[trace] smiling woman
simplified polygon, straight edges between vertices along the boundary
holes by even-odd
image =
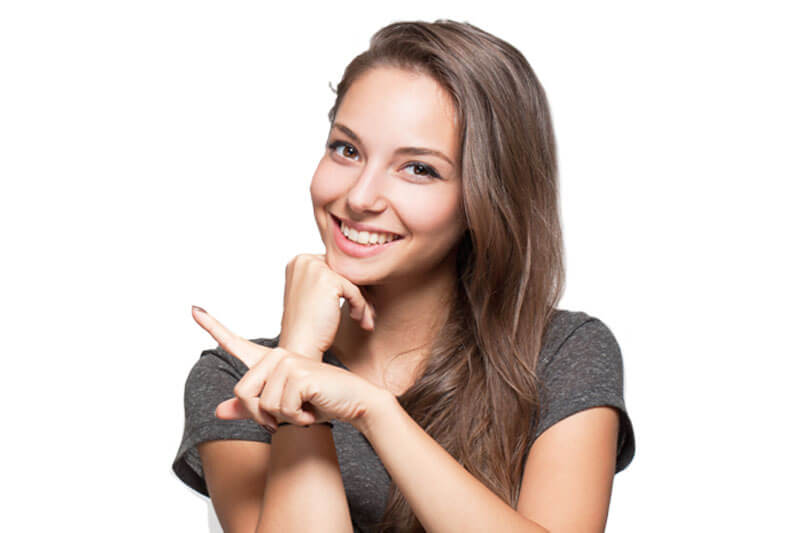
[[[185,435],[172,467],[182,480],[211,499],[225,531],[595,531],[604,529],[614,474],[630,464],[635,450],[633,429],[624,404],[622,357],[617,341],[605,323],[585,313],[558,309],[564,275],[555,143],[545,92],[523,55],[508,43],[470,24],[443,20],[433,22],[395,22],[376,32],[367,50],[350,62],[337,89],[324,149],[309,189],[325,255],[298,254],[287,266],[280,336],[243,340],[199,308],[192,311],[195,319],[220,345],[203,353],[187,378]]]
[[[312,180],[311,195],[318,226],[325,243],[331,268],[360,286],[395,284],[398,288],[419,286],[423,280],[452,278],[455,271],[455,244],[463,237],[466,227],[461,199],[462,189],[460,175],[451,161],[460,159],[459,132],[452,100],[436,81],[428,76],[395,67],[376,67],[367,71],[354,81],[339,104],[329,136],[328,150],[322,157]],[[336,238],[342,235],[339,225],[331,222],[332,218],[343,221],[346,229],[359,231],[356,241],[367,239],[366,243],[354,244]],[[390,241],[391,245],[373,246],[380,234],[397,235],[402,239]]]

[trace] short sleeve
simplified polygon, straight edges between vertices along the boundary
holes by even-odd
[[[205,441],[229,439],[236,440],[247,440],[271,443],[271,435],[253,420],[222,420],[215,416],[216,407],[223,401],[234,397],[233,388],[248,370],[247,366],[237,358],[218,346],[215,350],[204,350],[189,372],[184,386],[184,407],[185,415],[183,436],[177,453],[172,465],[173,471],[180,480],[199,493],[208,496],[208,490],[204,479],[201,461],[196,446]],[[272,347],[276,345],[275,339],[252,339],[253,342]]]
[[[615,473],[624,470],[632,460],[635,448],[633,427],[624,402],[623,364],[620,348],[610,329],[601,320],[591,318],[576,327],[551,356],[540,361],[539,377],[542,388],[540,396],[542,407],[534,439],[557,422],[571,415],[592,407],[609,406],[616,408],[620,416]]]

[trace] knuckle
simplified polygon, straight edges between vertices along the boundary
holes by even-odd
[[[278,362],[277,366],[282,370],[290,371],[295,367],[297,363],[297,358],[293,355],[288,353]]]
[[[259,409],[268,413],[274,410],[268,398],[264,396],[262,396],[259,400],[258,405]]]
[[[244,386],[240,381],[234,386],[233,391],[234,395],[239,398],[243,398],[244,390]]]

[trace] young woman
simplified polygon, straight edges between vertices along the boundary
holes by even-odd
[[[545,93],[523,55],[507,43],[471,25],[448,21],[393,23],[375,33],[368,50],[351,61],[339,83],[325,150],[309,187],[325,255],[300,254],[288,264],[280,336],[246,341],[198,307],[192,317],[220,343],[216,349],[204,351],[188,376],[185,392],[186,426],[173,469],[186,484],[210,497],[225,531],[392,531],[465,532],[603,531],[615,473],[630,464],[635,440],[623,398],[621,353],[613,335],[603,322],[585,313],[556,309],[563,283],[563,251],[559,217],[555,142]]]

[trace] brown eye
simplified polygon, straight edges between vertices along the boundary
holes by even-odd
[[[413,164],[414,173],[418,175],[421,174],[428,174],[428,171],[426,167],[420,164]]]
[[[334,141],[328,145],[328,148],[339,154],[341,156],[348,159],[352,159],[356,157],[358,153],[356,149],[351,145],[342,141]],[[340,153],[339,148],[343,148]]]
[[[411,168],[414,176],[437,178],[440,178],[440,176],[433,168],[428,165],[421,163],[417,162],[413,162],[408,164],[403,168]]]

